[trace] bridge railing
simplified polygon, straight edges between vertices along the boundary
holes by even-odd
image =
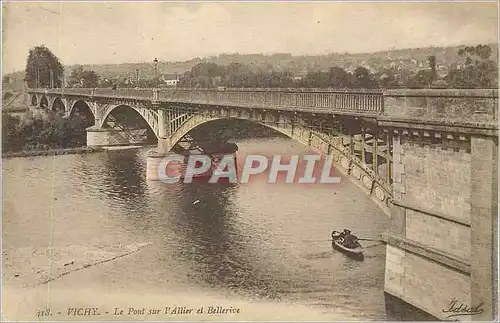
[[[40,88],[38,89],[30,89],[29,88],[28,93],[52,94],[61,94],[59,95],[67,94],[72,95],[70,94],[76,95],[91,96],[92,94],[93,89],[89,88],[58,88],[46,89]]]
[[[92,95],[97,96],[118,97],[125,98],[148,99],[153,99],[153,90],[145,88],[138,89],[128,88],[120,88],[115,90],[111,89],[99,88],[95,88]]]
[[[372,114],[381,114],[384,109],[384,95],[381,90],[327,89],[238,89],[216,89],[170,88],[172,89],[158,89],[158,100],[166,102],[187,103],[234,106],[270,109],[297,109],[321,111],[337,111],[356,112]],[[90,89],[86,88],[66,88],[64,89],[46,89],[34,90],[37,92],[80,95],[141,99],[150,100],[155,99],[154,89],[145,89],[121,88],[117,90],[101,88]]]
[[[52,89],[31,89],[27,92],[40,93],[72,95],[97,96],[102,96],[122,98],[153,99],[153,89],[142,88],[142,89],[121,88],[115,90],[107,88],[54,88]]]
[[[304,89],[226,89],[222,90],[212,89],[190,89],[176,88],[174,89],[162,89],[159,93],[159,98],[161,101],[206,104],[278,109],[306,109],[321,110],[354,111],[375,114],[383,113],[384,100],[382,91],[371,91]]]
[[[57,93],[72,94],[87,95],[91,95],[93,90],[94,89],[88,88],[75,88],[67,89],[69,88],[65,88],[63,89],[51,89],[47,90],[49,94],[50,93]]]

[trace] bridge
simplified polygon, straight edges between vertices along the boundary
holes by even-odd
[[[245,119],[276,130],[317,151],[332,155],[335,166],[371,198],[392,219],[387,237],[384,292],[440,319],[447,319],[451,302],[480,310],[474,315],[455,316],[448,319],[489,321],[497,315],[496,275],[497,269],[498,173],[498,90],[419,89],[369,90],[299,89],[69,89],[60,89],[30,89],[32,106],[48,109],[69,117],[79,111],[87,112],[94,126],[87,128],[87,145],[92,146],[132,143],[148,133],[159,141],[156,152],[148,157],[148,179],[155,179],[160,159],[177,146],[188,140],[193,129],[210,121],[224,119]],[[139,126],[134,127],[119,115],[127,111],[140,117],[132,120]]]

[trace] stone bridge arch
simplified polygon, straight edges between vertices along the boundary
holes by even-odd
[[[249,121],[272,129],[310,148],[317,153],[331,155],[334,166],[347,178],[348,178],[368,195],[382,210],[389,217],[392,198],[392,192],[391,185],[384,180],[357,157],[349,154],[350,148],[346,148],[339,143],[338,137],[327,135],[318,131],[312,130],[302,126],[296,126],[292,128],[284,124],[272,123],[250,117],[243,115],[236,116],[212,115],[209,113],[203,113],[194,115],[188,119],[179,127],[173,131],[169,139],[169,147],[173,147],[177,143],[192,130],[204,124],[217,120],[227,120],[236,119]]]

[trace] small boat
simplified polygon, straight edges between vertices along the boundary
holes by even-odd
[[[363,251],[363,249],[361,245],[357,240],[354,246],[352,246],[348,247],[344,245],[344,241],[343,236],[340,232],[334,230],[333,232],[332,230],[332,239],[334,246],[349,254],[356,255],[362,255]]]

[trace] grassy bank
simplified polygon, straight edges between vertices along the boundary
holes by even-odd
[[[6,114],[7,113],[25,112],[28,110],[27,108],[23,107],[2,107],[2,113]]]
[[[74,148],[56,149],[38,150],[26,151],[12,152],[2,153],[2,158],[28,157],[33,156],[48,156],[57,155],[80,154],[84,154],[104,151],[104,148],[80,147]]]

